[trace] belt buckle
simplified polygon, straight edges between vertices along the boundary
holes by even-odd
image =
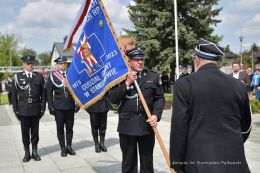
[[[32,98],[28,98],[28,103],[32,103]]]

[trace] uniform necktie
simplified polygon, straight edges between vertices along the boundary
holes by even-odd
[[[32,78],[31,73],[28,73],[28,80],[31,84],[32,81]]]
[[[65,79],[66,78],[65,75],[64,71],[62,74],[62,75]]]

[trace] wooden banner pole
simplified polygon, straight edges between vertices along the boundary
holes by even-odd
[[[160,146],[164,156],[166,160],[169,167],[170,168],[170,159],[166,149],[159,132],[157,128],[155,127],[153,127],[153,132],[154,130],[155,135]],[[140,99],[142,103],[146,113],[149,119],[152,117],[151,113],[148,107],[144,97],[136,80],[135,79],[134,84],[136,88]],[[172,169],[169,170],[171,170],[171,173],[175,173],[176,172]]]

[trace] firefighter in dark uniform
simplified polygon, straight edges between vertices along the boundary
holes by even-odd
[[[68,81],[66,79],[67,65],[67,59],[65,56],[61,56],[54,60],[57,64],[58,71],[53,71],[50,75],[47,83],[47,87],[48,106],[50,114],[55,116],[55,118],[57,129],[57,136],[61,149],[61,156],[66,158],[67,154],[74,155],[76,154],[74,150],[72,148],[73,128],[74,124],[75,102],[72,97],[67,87],[66,86]],[[67,145],[66,147],[65,143],[64,125],[65,125],[66,131],[66,139]]]
[[[144,62],[145,56],[143,51],[138,46],[126,52],[128,59],[128,63],[131,70],[128,74],[126,80],[117,86],[113,87],[110,91],[110,98],[111,102],[120,105],[118,110],[119,116],[118,130],[123,161],[122,162],[122,173],[137,173],[138,169],[137,147],[139,149],[140,167],[140,173],[154,173],[153,162],[153,153],[155,138],[152,127],[156,127],[158,122],[161,118],[164,106],[164,94],[159,83],[159,75],[152,71],[144,69]],[[153,118],[148,120],[143,106],[138,95],[135,87],[134,86],[134,80],[137,80]]]
[[[249,135],[251,127],[251,115],[248,96],[245,84],[229,75],[222,72],[218,69],[217,64],[218,59],[224,54],[223,48],[211,42],[201,39],[195,49],[194,54],[194,61],[195,73],[186,76],[176,81],[174,88],[173,99],[173,113],[171,122],[170,145],[170,154],[171,166],[176,172],[199,173],[243,173],[250,173],[247,163],[243,144]]]
[[[31,140],[32,146],[32,158],[37,161],[40,161],[41,159],[37,152],[37,147],[39,139],[39,120],[43,115],[45,111],[46,105],[46,96],[43,75],[33,71],[33,65],[35,58],[34,56],[26,56],[22,58],[24,71],[16,74],[14,77],[14,82],[15,82],[12,93],[13,95],[12,100],[14,113],[21,123],[22,139],[25,151],[25,155],[22,162],[27,162],[31,159],[29,145]]]
[[[101,99],[97,101],[97,102],[86,109],[86,111],[90,114],[90,118],[91,128],[93,138],[95,145],[95,152],[100,153],[101,151],[106,152],[107,150],[107,149],[104,143],[107,124],[107,114],[110,107],[110,104],[107,95],[106,95]],[[100,136],[100,141],[99,143],[98,136]]]

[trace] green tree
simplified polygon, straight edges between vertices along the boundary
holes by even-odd
[[[251,51],[255,51],[253,52],[258,51],[260,50],[260,48],[255,44],[257,43],[253,43],[251,47]]]
[[[51,52],[42,52],[44,53],[40,53],[38,56],[39,62],[40,60],[40,65],[47,66],[51,64]]]
[[[174,18],[174,6],[172,0],[134,0],[135,4],[129,6],[129,12],[130,18],[134,25],[135,29],[132,33],[135,33],[137,45],[145,49],[146,54],[150,59],[145,63],[149,68],[154,67],[160,70],[164,70],[169,68],[169,64],[175,62],[175,47]],[[178,12],[178,25],[179,47],[179,55],[180,63],[184,65],[191,63],[193,50],[196,43],[199,38],[204,38],[216,42],[220,42],[221,37],[212,34],[214,30],[214,27],[221,21],[214,18],[221,12],[221,8],[212,7],[218,3],[218,0],[192,0],[194,1],[177,0]]]
[[[0,33],[0,56],[1,60],[0,62],[0,66],[14,66],[21,65],[21,62],[19,54],[19,43],[21,43],[21,39],[17,37],[13,34],[7,34],[9,33],[4,34]]]

